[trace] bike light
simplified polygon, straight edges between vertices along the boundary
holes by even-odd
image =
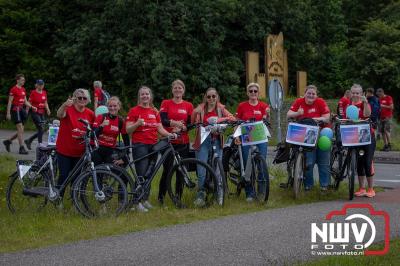
[[[359,150],[359,155],[362,156],[365,154],[364,150]]]

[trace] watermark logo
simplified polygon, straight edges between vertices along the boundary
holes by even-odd
[[[332,211],[325,216],[326,222],[311,224],[311,255],[384,255],[389,251],[390,229],[390,222],[388,213],[384,211],[376,211],[371,204],[345,204],[341,210],[336,210]],[[370,250],[368,249],[374,242],[378,232],[384,232],[384,247],[380,250]]]

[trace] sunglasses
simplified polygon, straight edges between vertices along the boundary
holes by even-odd
[[[259,91],[257,90],[249,90],[249,93],[257,93]]]
[[[83,97],[80,96],[76,98],[81,101],[89,99],[87,97]]]
[[[218,97],[215,95],[207,95],[208,100],[209,99]]]

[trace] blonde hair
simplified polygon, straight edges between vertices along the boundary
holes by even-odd
[[[88,90],[81,88],[79,88],[75,90],[73,94],[73,97],[76,98],[78,97],[78,94],[83,94],[87,99],[88,103],[92,102],[91,101],[90,94]]]
[[[172,88],[176,85],[180,85],[185,91],[185,85],[183,81],[179,79],[177,79],[173,81],[172,84]]]
[[[260,87],[258,83],[249,83],[246,88],[246,92],[247,90],[248,92],[249,88],[253,87],[257,87],[258,90],[260,90]]]
[[[109,102],[112,101],[116,101],[120,108],[122,105],[122,104],[119,98],[120,97],[114,96],[112,96],[112,98],[111,96],[107,102],[107,106]]]
[[[153,109],[158,110],[154,107],[153,100],[153,93],[151,89],[149,87],[145,86],[141,86],[138,91],[137,105],[140,105],[141,104],[140,99],[140,95],[141,91],[146,89],[147,90],[149,91],[150,96],[150,100],[149,104]]]

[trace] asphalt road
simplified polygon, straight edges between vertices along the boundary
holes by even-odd
[[[345,202],[324,202],[319,203],[272,210],[243,215],[232,216],[219,219],[174,226],[124,235],[73,243],[65,245],[0,255],[0,265],[6,265],[152,265],[279,265],[319,258],[311,253],[311,222],[322,222],[326,214],[333,210],[340,210]],[[398,203],[378,203],[374,204],[375,209],[384,210],[392,217],[390,224],[392,237],[400,237],[398,218],[400,214]],[[383,221],[379,221],[375,223],[377,230],[376,241],[383,241]]]
[[[0,265],[108,265],[112,264],[125,265],[273,265],[291,264],[296,262],[319,258],[311,253],[311,222],[324,222],[324,218],[331,210],[340,210],[347,201],[336,201],[303,205],[242,215],[231,216],[218,219],[168,227],[129,234],[86,241],[81,241],[65,245],[25,251],[14,253],[0,254]],[[389,189],[386,193],[380,193],[373,199],[362,198],[352,202],[373,203],[375,209],[386,211],[390,217],[391,237],[400,237],[400,207],[399,189]],[[399,187],[400,165],[376,164],[377,183],[392,188]],[[384,220],[376,220],[377,234],[374,242],[384,240]]]

